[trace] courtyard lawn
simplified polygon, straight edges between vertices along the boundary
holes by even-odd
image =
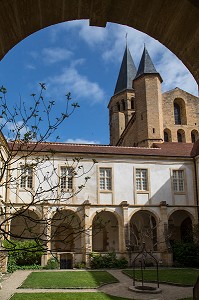
[[[172,283],[177,284],[188,285],[193,286],[195,283],[199,274],[199,270],[195,269],[160,269],[159,272],[159,281],[162,282]],[[146,269],[148,270],[144,270],[144,280],[149,281],[154,281],[157,279],[156,274],[156,270],[154,269]],[[133,271],[132,269],[130,270],[123,270],[123,273],[129,275],[127,276],[133,277]],[[141,271],[136,269],[135,273],[136,279],[139,280],[141,279]]]
[[[63,288],[96,288],[104,284],[115,283],[119,281],[109,273],[105,271],[60,271],[52,272],[48,272],[32,272],[23,283],[20,287],[21,288],[54,288],[58,289]]]
[[[88,300],[128,300],[127,298],[123,298],[109,295],[102,293],[85,292],[81,292],[79,293],[19,293],[13,295],[10,299],[11,300],[25,300],[23,299],[30,300],[83,300],[81,299]]]

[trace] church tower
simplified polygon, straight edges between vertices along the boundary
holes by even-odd
[[[163,121],[162,102],[162,98],[161,87],[162,79],[160,75],[156,70],[145,46],[144,49],[138,70],[135,78],[133,82],[135,93],[136,100],[135,103],[136,116],[137,138],[137,146],[144,147],[151,147],[154,142],[163,142]]]
[[[109,115],[110,137],[110,145],[116,145],[121,135],[135,110],[135,95],[133,85],[133,79],[135,78],[137,71],[131,55],[127,45],[124,53],[123,58],[118,77],[115,89],[114,94],[110,100],[108,107],[109,109]]]

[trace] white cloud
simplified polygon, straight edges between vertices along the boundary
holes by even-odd
[[[51,64],[70,59],[73,53],[70,51],[66,49],[58,47],[53,47],[51,48],[45,48],[42,50],[43,60],[47,63]]]
[[[95,140],[89,140],[78,138],[80,139],[76,138],[78,139],[68,139],[65,141],[66,143],[77,144],[100,144],[100,142]]]
[[[27,64],[26,63],[25,68],[31,70],[36,70],[36,67],[32,64]]]
[[[72,30],[76,32],[82,40],[83,40],[90,46],[94,46],[107,40],[108,33],[106,29],[107,28],[104,28],[89,26],[89,21],[87,20],[79,20],[75,21],[71,21],[59,24],[56,28],[56,31],[53,27],[51,32],[52,42],[56,41],[55,35],[56,36],[59,32],[60,31],[63,35],[63,31],[67,31]]]
[[[170,51],[164,46],[156,40],[143,33],[131,28],[124,26],[109,24],[107,28],[109,32],[109,42],[102,53],[102,57],[106,63],[110,65],[114,62],[118,64],[118,72],[124,51],[126,41],[125,40],[125,36],[127,32],[128,46],[131,52],[134,61],[137,68],[139,64],[143,50],[145,44],[148,51],[157,70],[160,74],[164,81],[162,87],[163,91],[171,90],[177,86],[178,87],[185,90],[190,93],[196,95],[198,94],[196,81],[188,70],[178,58]]]
[[[103,101],[105,99],[105,95],[103,90],[100,87],[98,83],[90,81],[85,75],[80,74],[78,70],[72,65],[73,66],[67,67],[69,68],[64,68],[60,74],[50,77],[49,77],[44,81],[48,83],[48,85],[52,93],[56,94],[56,96],[60,96],[60,91],[63,95],[63,90],[66,92],[71,92],[73,97],[77,98],[77,100],[81,100],[83,98],[89,101],[90,104],[92,104]]]

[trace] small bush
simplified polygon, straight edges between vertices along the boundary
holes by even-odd
[[[48,260],[47,265],[42,269],[59,269],[60,268],[60,264],[58,260],[59,259],[57,259],[53,257],[52,257]]]
[[[75,268],[80,269],[85,269],[86,267],[86,263],[84,262],[78,262],[75,266]]]
[[[4,242],[3,240],[3,246],[8,252],[8,261],[7,268],[8,272],[14,272],[15,270],[24,269],[38,269],[40,266],[41,261],[41,257],[44,253],[44,249],[41,243],[37,241],[37,242],[33,240],[19,241],[15,241],[11,240],[9,241],[5,240]]]
[[[185,243],[175,242],[172,247],[173,251],[173,256],[174,264],[175,266],[192,267],[198,267],[199,265],[199,246],[193,243]]]
[[[104,255],[102,255],[98,253],[92,253],[90,254],[91,260],[91,267],[92,269],[109,268],[126,268],[128,264],[128,262],[124,257],[118,259],[115,252],[111,252]]]

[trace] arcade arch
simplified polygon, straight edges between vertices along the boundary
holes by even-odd
[[[101,252],[114,251],[118,251],[119,249],[119,230],[118,221],[114,213],[113,212],[105,211],[104,211],[97,213],[93,220],[92,225],[92,250],[95,251]]]
[[[82,249],[82,233],[83,231],[82,226],[82,222],[76,213],[71,210],[63,210],[56,212],[52,219],[51,224],[51,250],[55,252],[80,252]]]
[[[141,210],[139,211],[138,211],[134,214],[133,215],[130,220],[130,244],[132,247],[133,252],[134,251],[140,251],[144,242],[148,251],[150,250],[154,251],[157,250],[157,221],[155,215],[149,211],[145,210]]]
[[[174,211],[169,217],[168,222],[168,226],[171,246],[175,241],[186,242],[192,240],[192,216],[187,211],[183,210],[176,210],[178,211]]]
[[[42,225],[42,221],[40,221],[39,216],[33,211],[29,210],[23,211],[19,210],[12,218],[10,226],[10,238],[16,240],[37,239],[41,238],[42,239],[44,227],[44,225]]]

